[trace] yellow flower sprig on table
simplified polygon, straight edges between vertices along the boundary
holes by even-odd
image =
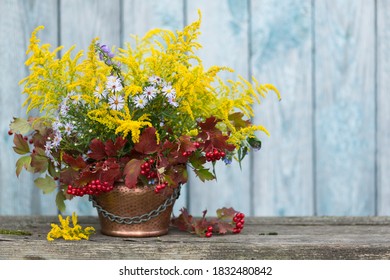
[[[95,233],[95,229],[92,227],[86,227],[84,230],[77,222],[77,216],[73,211],[72,216],[72,222],[73,228],[70,224],[70,218],[69,216],[64,219],[61,215],[58,215],[59,221],[60,221],[60,225],[55,224],[51,224],[52,229],[50,231],[47,236],[47,241],[52,241],[55,239],[62,238],[66,240],[79,240],[84,239],[88,240],[91,234]]]

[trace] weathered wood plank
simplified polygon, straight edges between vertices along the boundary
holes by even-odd
[[[276,96],[272,93],[259,105],[255,106],[255,115],[254,122],[265,126],[270,131],[271,137],[259,134],[263,144],[261,151],[253,153],[253,163],[252,174],[254,190],[253,194],[254,214],[259,215],[273,216],[314,215],[313,184],[313,128],[312,87],[312,63],[311,54],[312,50],[311,1],[282,1],[268,0],[266,1],[252,1],[251,10],[251,37],[251,43],[252,55],[251,60],[252,74],[262,83],[272,83],[279,89],[282,95],[282,101],[278,102]]]
[[[156,28],[168,29],[173,31],[182,29],[185,25],[184,6],[184,0],[160,0],[142,1],[132,0],[123,2],[123,27],[122,42],[134,42],[130,36],[131,35],[136,35],[140,37],[144,36],[149,30]],[[179,216],[179,210],[183,207],[187,207],[187,184],[182,187],[181,195],[174,205],[173,213]]]
[[[388,170],[390,170],[390,134],[388,133],[390,120],[390,99],[389,95],[390,87],[390,29],[388,28],[390,25],[390,1],[379,0],[377,3],[377,59],[377,128],[377,161],[378,171],[377,175],[378,193],[378,215],[390,215],[390,180],[388,174]]]
[[[237,259],[375,259],[390,259],[390,245],[387,241],[390,237],[390,217],[333,217],[265,218],[248,218],[244,231],[238,235],[216,236],[210,239],[198,237],[172,228],[168,235],[157,238],[119,238],[104,236],[98,232],[90,237],[90,241],[69,242],[62,240],[56,240],[49,244],[45,237],[50,228],[50,223],[57,221],[56,217],[2,217],[0,219],[1,228],[29,231],[33,234],[24,236],[4,234],[0,234],[0,259]],[[92,225],[99,229],[97,217],[79,217],[80,224],[84,226]],[[278,233],[270,236],[269,233]]]
[[[238,74],[248,79],[249,74],[248,45],[249,40],[248,33],[249,24],[248,5],[248,1],[229,1],[225,0],[211,1],[188,1],[187,12],[188,22],[198,19],[198,8],[202,13],[201,35],[199,41],[203,47],[197,54],[200,56],[204,63],[206,69],[213,65],[228,66],[235,70],[235,73],[221,73],[222,79],[237,79]],[[190,212],[196,215],[201,215],[202,211],[206,209],[214,216],[216,209],[224,207],[233,207],[238,210],[249,214],[251,210],[250,198],[250,165],[247,158],[242,164],[243,168],[241,171],[237,162],[233,162],[232,165],[227,166],[222,162],[218,162],[215,169],[217,177],[217,181],[208,181],[204,183],[199,180],[195,175],[191,173],[189,185],[189,192],[190,202],[189,204]]]
[[[24,62],[27,58],[25,54],[31,33],[37,26],[42,25],[46,26],[46,30],[40,33],[40,38],[45,42],[57,45],[57,2],[48,0],[40,1],[21,1],[23,0],[12,1],[2,0],[0,3],[0,59],[2,67],[0,67],[0,102],[1,106],[0,115],[1,138],[0,163],[0,214],[22,215],[31,214],[56,214],[56,209],[53,195],[43,195],[39,189],[34,186],[33,180],[33,176],[23,171],[19,179],[15,176],[15,164],[19,156],[12,150],[13,142],[13,137],[9,137],[7,133],[9,124],[13,117],[25,117],[25,110],[21,108],[25,98],[21,93],[23,88],[17,84],[20,80],[28,75],[28,69],[24,66]]]
[[[76,44],[75,52],[82,49],[87,50],[91,42],[95,37],[99,37],[100,42],[112,46],[119,46],[120,42],[120,0],[101,0],[97,1],[89,0],[84,1],[74,0],[68,1],[61,1],[61,5],[60,9],[61,15],[61,32],[60,36],[62,45],[67,49]],[[96,210],[92,207],[87,198],[75,198],[66,202],[67,209],[65,213],[69,214],[75,211],[81,215],[89,215],[96,214]]]
[[[317,211],[318,215],[375,215],[375,209],[375,71],[375,34],[374,1],[315,1],[315,98],[316,110],[315,117],[316,165]]]

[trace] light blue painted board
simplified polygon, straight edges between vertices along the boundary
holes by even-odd
[[[315,116],[316,164],[317,208],[318,215],[375,215],[375,209],[375,63],[375,19],[374,15],[375,1],[352,0],[350,1],[315,1],[315,96],[316,112]]]
[[[56,18],[57,10],[57,2],[48,0],[40,1],[22,1],[0,0],[0,59],[2,67],[0,67],[0,129],[1,133],[0,146],[0,156],[2,160],[0,162],[0,215],[26,215],[30,214],[51,215],[56,213],[54,195],[43,195],[39,189],[34,186],[32,175],[24,171],[18,179],[15,174],[15,164],[19,156],[12,150],[13,142],[12,144],[13,137],[9,137],[7,133],[10,121],[14,116],[25,117],[25,110],[21,108],[25,98],[21,93],[23,89],[17,83],[29,73],[24,65],[26,58],[25,54],[32,31],[39,25],[44,25],[50,28],[39,35],[45,42],[57,44],[57,22]]]
[[[188,23],[198,19],[198,8],[202,13],[201,35],[199,41],[204,46],[197,54],[202,58],[205,68],[215,65],[226,66],[230,67],[235,70],[235,73],[222,73],[221,77],[224,79],[237,79],[238,73],[248,79],[248,44],[249,40],[248,33],[249,24],[248,5],[248,1],[229,1],[225,0],[211,1],[188,1],[187,10]],[[202,215],[202,211],[207,210],[209,216],[216,216],[215,212],[218,208],[227,207],[232,207],[248,215],[251,213],[250,204],[250,163],[248,157],[242,164],[242,171],[236,161],[227,167],[222,161],[216,164],[216,168],[217,181],[207,181],[203,183],[192,173],[190,173],[189,190],[189,207],[191,214],[199,216]]]
[[[252,55],[251,60],[252,74],[262,83],[271,83],[278,88],[282,96],[282,101],[278,102],[275,94],[270,92],[260,105],[255,106],[256,115],[254,121],[265,126],[270,133],[270,138],[262,133],[258,135],[263,142],[262,149],[257,152],[253,153],[253,186],[254,190],[253,201],[256,216],[298,216],[314,214],[313,195],[313,155],[312,151],[313,139],[312,77],[312,20],[311,1],[290,0],[286,1],[267,0],[265,1],[252,1],[251,17]]]
[[[136,35],[140,37],[144,36],[150,29],[159,28],[168,29],[173,31],[182,29],[185,23],[185,20],[183,12],[184,8],[184,0],[155,0],[149,1],[125,0],[123,3],[123,33],[122,42],[132,42],[130,35]],[[179,199],[175,202],[173,211],[176,216],[178,215],[181,208],[187,206],[187,186],[183,185]]]
[[[90,0],[85,1],[77,0],[70,0],[61,2],[60,12],[61,22],[61,44],[67,49],[71,46],[76,45],[76,51],[83,49],[87,51],[92,40],[96,37],[100,38],[99,42],[112,46],[119,46],[120,42],[120,0],[100,0],[96,1]],[[70,201],[66,201],[66,210],[65,214],[70,214],[74,211],[79,215],[97,215],[96,209],[94,209],[86,196],[82,197],[76,197]]]
[[[379,0],[377,3],[377,20],[378,24],[377,37],[377,48],[378,52],[377,57],[377,87],[378,91],[377,102],[377,159],[378,172],[377,174],[378,190],[378,215],[390,215],[390,181],[389,177],[390,163],[390,135],[389,131],[390,123],[390,48],[390,2],[386,0]]]

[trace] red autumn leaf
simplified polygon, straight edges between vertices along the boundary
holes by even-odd
[[[201,130],[197,137],[202,139],[204,143],[203,148],[205,152],[212,151],[214,148],[223,151],[233,151],[235,148],[235,146],[226,142],[230,138],[226,135],[223,135],[222,131],[217,128],[216,125],[219,121],[214,117],[210,117],[204,122],[199,124]]]
[[[98,178],[98,174],[94,172],[92,172],[88,169],[86,169],[86,170],[78,174],[78,179],[74,180],[74,182],[76,185],[77,186],[84,186],[86,185],[93,180],[99,179]]]
[[[175,166],[171,166],[165,173],[165,178],[171,185],[178,186],[179,184],[183,184],[187,182],[188,180],[188,173],[185,165],[173,165]]]
[[[131,188],[136,187],[136,186],[141,169],[141,166],[143,162],[143,160],[136,159],[132,159],[126,164],[123,172],[125,176],[125,182],[126,186]]]
[[[182,208],[180,211],[181,213],[177,218],[173,218],[172,221],[172,225],[177,227],[179,230],[193,232],[194,228],[193,227],[193,217],[189,214],[187,209],[186,208]]]
[[[61,184],[66,186],[69,185],[73,185],[75,181],[78,177],[79,176],[79,172],[71,168],[67,168],[63,170],[62,170],[60,174],[60,180]]]
[[[216,128],[216,124],[220,121],[214,117],[210,117],[206,119],[205,122],[202,122],[198,123],[199,127],[203,130],[201,131],[214,131]]]
[[[45,147],[47,137],[44,136],[39,133],[35,133],[32,137],[34,147],[37,147],[44,148],[44,145]]]
[[[85,168],[87,165],[84,160],[80,155],[76,158],[75,158],[72,156],[65,153],[63,155],[63,161],[67,164],[72,168],[76,170],[79,170]]]
[[[45,156],[45,153],[43,149],[39,148],[35,148],[34,152],[31,155],[31,167],[33,168],[34,172],[38,172],[41,173],[45,172],[48,168],[49,163],[49,159]]]
[[[146,127],[140,136],[139,142],[134,145],[134,149],[138,152],[144,154],[151,154],[157,152],[158,148],[156,133],[156,129],[153,127]]]
[[[235,226],[231,223],[225,221],[219,220],[214,224],[214,229],[220,234],[226,234],[228,232],[232,232],[234,227]]]
[[[191,137],[186,135],[182,135],[184,136],[180,136],[179,140],[180,142],[180,151],[185,152],[192,152],[196,150],[195,144],[191,141]]]
[[[13,142],[15,145],[13,148],[16,153],[18,154],[23,155],[30,152],[30,149],[28,143],[24,138],[22,134],[15,134],[14,137]]]
[[[88,155],[91,159],[100,160],[101,160],[107,157],[107,155],[105,151],[105,146],[103,142],[101,140],[97,139],[93,139],[89,147],[91,151]]]
[[[105,144],[105,151],[107,155],[108,156],[113,157],[118,156],[118,152],[124,147],[127,142],[127,140],[122,138],[123,137],[118,137],[117,139],[116,137],[115,144],[110,138]]]
[[[119,165],[116,161],[115,159],[108,159],[102,163],[101,168],[99,173],[101,181],[106,182],[110,185],[113,185],[116,180],[120,179],[120,174],[121,174]]]

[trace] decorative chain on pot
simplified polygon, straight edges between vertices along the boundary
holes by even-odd
[[[130,225],[131,224],[138,224],[146,222],[158,216],[163,212],[170,206],[174,204],[175,201],[180,195],[181,186],[178,186],[173,192],[171,196],[166,199],[163,204],[161,204],[158,208],[153,210],[148,213],[143,214],[138,216],[128,217],[122,217],[109,212],[101,207],[92,196],[89,196],[89,200],[91,201],[93,206],[97,209],[98,213],[102,214],[103,216],[113,222]]]

